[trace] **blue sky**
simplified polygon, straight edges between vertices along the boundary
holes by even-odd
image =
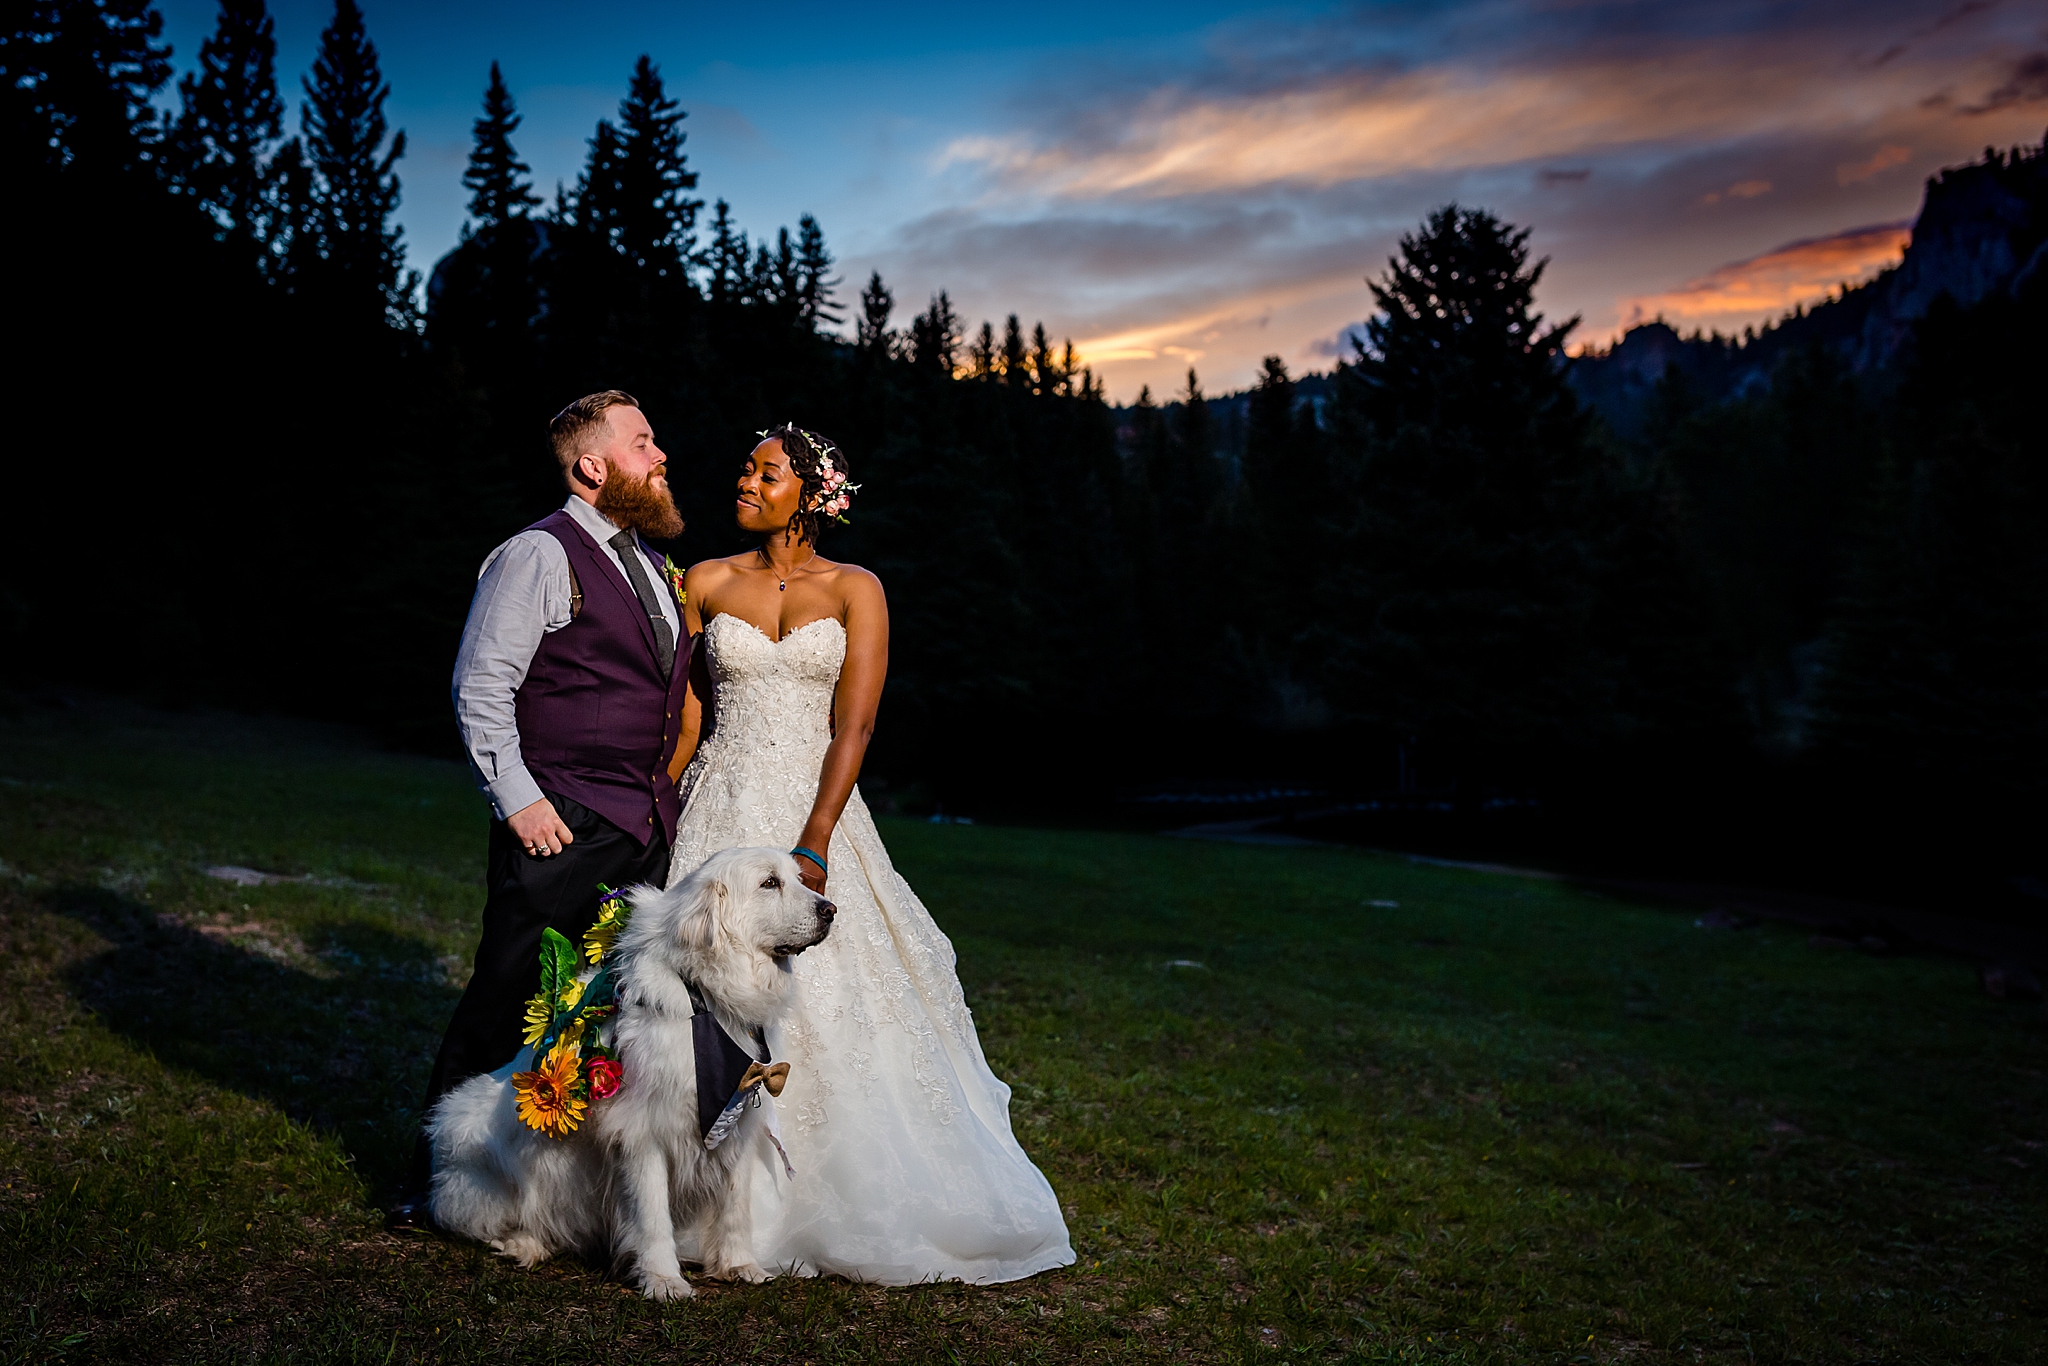
[[[688,148],[705,199],[724,197],[755,234],[817,213],[852,291],[879,268],[906,314],[943,286],[973,322],[1015,311],[1074,341],[1119,396],[1178,387],[1192,364],[1211,393],[1245,385],[1264,354],[1323,369],[1371,302],[1364,282],[1425,211],[1448,200],[1484,205],[1534,230],[1534,250],[1553,259],[1541,299],[1552,315],[1583,315],[1582,336],[1598,342],[1644,316],[1733,331],[1895,260],[1927,174],[1995,145],[2039,141],[2048,118],[2048,7],[1998,0],[1926,5],[1889,0],[1500,0],[1260,8],[1214,3],[1025,7],[454,4],[367,2],[366,17],[393,91],[387,113],[409,136],[401,215],[412,263],[424,269],[457,240],[465,195],[458,183],[489,62],[499,59],[526,120],[517,141],[543,192],[574,177],[595,121],[614,112],[637,54],[651,54],[690,115]],[[332,3],[276,3],[281,84],[294,99]],[[215,18],[212,0],[163,4],[176,65],[187,69]]]

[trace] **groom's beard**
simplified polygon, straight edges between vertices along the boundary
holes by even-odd
[[[634,530],[651,539],[672,539],[683,534],[684,522],[665,486],[656,487],[652,475],[635,479],[625,474],[612,463],[607,479],[597,490],[595,508],[620,526]]]

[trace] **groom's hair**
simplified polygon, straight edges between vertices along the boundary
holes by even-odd
[[[620,390],[606,390],[580,398],[566,407],[551,420],[550,433],[554,452],[563,471],[571,469],[596,429],[608,425],[607,410],[616,406],[639,408],[637,400]]]

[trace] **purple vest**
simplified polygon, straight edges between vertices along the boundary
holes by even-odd
[[[661,676],[651,623],[637,595],[598,543],[565,511],[559,510],[528,529],[549,532],[563,545],[582,594],[582,608],[566,626],[544,635],[514,700],[523,761],[540,786],[593,810],[645,845],[658,826],[672,844],[679,812],[677,791],[665,768],[676,744],[694,636],[679,642],[670,677]],[[650,578],[661,592],[668,588],[659,566],[650,566]]]

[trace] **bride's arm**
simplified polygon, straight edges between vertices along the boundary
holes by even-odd
[[[678,780],[692,757],[700,739],[705,700],[710,688],[707,664],[700,639],[690,661],[689,686],[684,690],[683,709],[676,747],[668,768],[672,783]],[[710,588],[712,561],[692,566],[685,576],[682,610],[685,630],[689,636],[701,636],[703,626],[702,603]]]
[[[834,698],[834,732],[823,762],[816,801],[798,844],[829,857],[830,838],[856,782],[873,729],[887,671],[888,619],[886,602],[879,580],[869,572],[849,567],[845,569],[847,651]],[[800,855],[797,861],[805,883],[815,891],[824,891],[825,874]]]

